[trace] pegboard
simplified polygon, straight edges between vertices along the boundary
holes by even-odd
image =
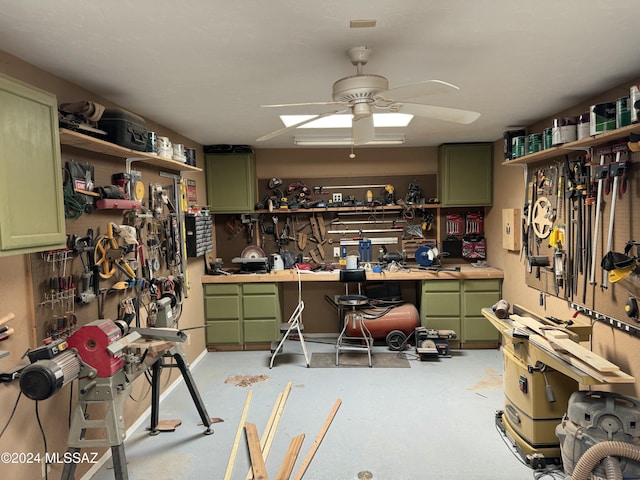
[[[628,241],[640,241],[640,223],[635,212],[640,211],[640,153],[607,151],[595,146],[590,152],[578,151],[542,164],[529,165],[523,213],[523,245],[528,238],[529,256],[534,261],[527,261],[523,246],[521,257],[527,264],[526,284],[539,291],[540,306],[545,308],[547,296],[555,296],[566,300],[577,309],[636,325],[640,324],[626,315],[625,306],[631,293],[620,285],[609,281],[607,272],[601,266],[602,258],[609,250],[622,253]],[[624,176],[608,177],[601,179],[602,191],[599,213],[597,207],[598,176],[604,176],[608,164],[612,170],[616,161],[627,162]],[[563,237],[564,241],[561,248],[555,248]],[[562,266],[562,276],[557,265],[560,261]],[[605,168],[599,167],[603,157]],[[622,171],[622,165],[618,164],[618,174]],[[616,192],[613,188],[616,177],[617,181]],[[567,167],[572,173],[567,176]],[[615,208],[612,222],[612,207]],[[570,181],[571,174],[576,182]],[[586,201],[593,196],[593,202]]]
[[[127,278],[119,270],[110,278],[101,280],[100,288],[106,291],[101,308],[97,299],[82,304],[77,298],[82,291],[82,275],[88,262],[87,254],[70,250],[33,254],[29,257],[35,308],[35,337],[36,344],[53,335],[64,336],[75,328],[100,318],[114,319],[121,318],[124,309],[134,307],[137,295],[134,288],[119,290],[111,287]],[[125,223],[125,210],[95,210],[90,213],[84,213],[77,218],[66,218],[66,229],[69,247],[73,246],[74,238],[86,237],[90,229],[94,239],[107,232],[107,225],[112,222],[119,226]],[[125,160],[64,146],[62,153],[63,169],[67,161],[93,165],[95,186],[112,185],[112,174],[125,171]],[[139,171],[145,187],[145,195],[142,201],[143,206],[149,207],[149,184],[156,183],[167,189],[172,189],[172,180],[159,176],[159,169],[134,162],[133,169]],[[155,234],[156,229],[145,226],[142,231],[146,257],[158,260],[159,269],[155,274],[156,278],[173,273],[176,265],[168,265],[158,249],[148,247],[147,240]],[[134,263],[135,252],[130,252],[124,259],[131,260],[133,268],[140,267]],[[141,322],[145,323],[147,316],[143,307],[141,313]],[[161,219],[165,218],[168,213],[165,206]],[[70,277],[76,282],[73,287],[69,281]],[[53,279],[60,279],[57,284]]]

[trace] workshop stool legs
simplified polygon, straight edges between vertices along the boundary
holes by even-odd
[[[344,317],[344,324],[337,341],[336,346],[336,366],[339,366],[339,356],[341,351],[357,351],[361,352],[366,351],[368,358],[368,366],[372,368],[372,353],[373,339],[370,332],[367,328],[365,324],[363,315],[354,309]],[[347,330],[350,322],[352,326],[352,333],[350,336]]]

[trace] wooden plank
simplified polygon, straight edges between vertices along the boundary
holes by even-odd
[[[253,391],[249,390],[243,409],[238,427],[230,456],[224,478],[224,480],[230,480],[239,444],[240,439],[248,410],[250,403]]]
[[[264,460],[260,445],[257,429],[255,424],[246,421],[245,426],[245,430],[249,451],[251,462],[255,480],[268,480],[268,477]]]
[[[338,398],[324,424],[302,464],[296,473],[294,480],[301,480],[305,473],[315,454],[340,406],[342,401]]]
[[[301,434],[293,438],[290,443],[289,447],[285,455],[284,459],[276,476],[276,480],[289,480],[290,476],[292,472],[298,455],[304,440],[305,435]]]
[[[618,366],[610,362],[570,339],[568,333],[560,329],[542,324],[542,323],[532,318],[513,314],[510,317],[516,325],[520,324],[524,325],[532,330],[548,339],[555,349],[561,348],[570,353],[600,372],[616,372],[620,370]]]
[[[263,457],[266,461],[268,457],[273,439],[285,405],[292,386],[292,382],[288,382],[284,392],[279,394],[264,432],[260,445]],[[252,480],[254,477],[252,469],[250,468],[244,480]]]
[[[282,399],[283,393],[281,392],[278,394],[271,413],[264,430],[260,440],[260,448],[264,453],[264,448],[268,438],[269,434],[273,427],[273,424]],[[245,480],[253,480],[253,471],[251,467],[250,467],[246,476],[245,475]]]
[[[556,345],[582,360],[600,372],[616,372],[620,370],[619,366],[614,364],[594,353],[582,346],[564,337],[558,336],[556,332],[549,331],[545,336],[552,345]]]
[[[553,355],[558,361],[566,363],[577,369],[587,376],[599,383],[603,384],[634,383],[636,378],[620,370],[615,372],[600,372],[576,357],[569,353],[565,353],[554,349],[548,339],[540,335],[534,334],[529,337],[529,342],[550,355]],[[577,381],[587,384],[587,379],[582,379],[569,375]]]
[[[552,330],[556,330],[559,334],[563,334],[563,338],[569,338],[569,334],[565,332],[558,328],[549,326],[544,324],[533,318],[513,314],[509,317],[514,321],[529,328],[537,333],[541,335],[546,335],[545,332]]]

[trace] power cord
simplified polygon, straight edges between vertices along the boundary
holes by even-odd
[[[45,463],[46,461],[46,455],[48,451],[46,436],[44,430],[39,414],[39,409],[38,407],[40,402],[35,400],[35,412],[37,421],[43,440],[45,456]],[[48,480],[48,463],[46,463],[44,468],[45,474],[45,480]]]
[[[12,420],[17,408],[17,406],[22,395],[22,391],[20,391],[17,397],[9,417],[5,425],[0,433],[0,438],[2,437],[9,425]]]

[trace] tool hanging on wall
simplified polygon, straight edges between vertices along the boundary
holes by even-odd
[[[611,205],[609,215],[609,227],[606,246],[606,252],[611,251],[613,244],[613,232],[615,216],[616,202],[618,195],[618,189],[619,179],[625,174],[627,162],[621,162],[620,159],[623,152],[627,152],[628,148],[626,143],[612,146],[612,151],[616,154],[615,163],[610,166],[609,176],[613,178],[613,185],[611,193]],[[603,289],[608,289],[608,276],[607,272],[603,270],[603,275],[601,287]]]
[[[590,285],[595,286],[596,284],[595,277],[598,239],[599,235],[601,211],[602,207],[602,201],[604,185],[605,180],[608,178],[609,169],[609,165],[605,163],[605,157],[611,153],[610,147],[601,149],[596,152],[600,159],[599,165],[595,168],[595,178],[597,181],[597,190],[595,212],[595,218],[593,227],[591,255],[590,278]]]

